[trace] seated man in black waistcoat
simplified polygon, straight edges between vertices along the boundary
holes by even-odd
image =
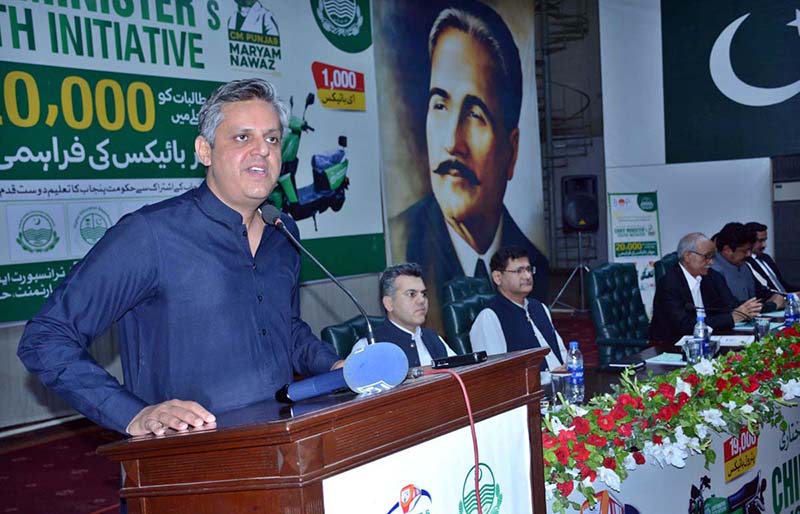
[[[386,312],[387,320],[373,328],[376,342],[392,342],[404,350],[410,367],[426,366],[431,365],[433,359],[456,355],[435,332],[421,326],[425,321],[429,307],[426,287],[422,279],[422,269],[417,263],[405,263],[388,267],[380,276],[380,292],[382,304]],[[366,339],[362,338],[353,346],[353,351],[367,344]]]
[[[531,348],[545,347],[551,350],[542,364],[542,371],[548,370],[553,371],[563,366],[567,351],[561,338],[553,326],[549,311],[540,301],[527,297],[533,289],[535,270],[531,265],[527,252],[522,247],[510,246],[498,250],[492,257],[490,263],[491,277],[498,291],[493,301],[479,313],[470,331],[470,341],[474,351],[484,350],[490,355]]]

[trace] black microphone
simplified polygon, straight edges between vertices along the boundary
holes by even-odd
[[[315,263],[350,299],[355,305],[365,320],[367,328],[367,333],[366,338],[369,345],[376,343],[372,326],[368,317],[364,309],[351,292],[333,275],[329,272],[327,268],[310,253],[290,232],[285,226],[280,217],[280,213],[276,207],[268,203],[261,206],[260,211],[262,218],[268,225],[276,227],[285,235],[289,238],[291,242]]]
[[[716,313],[720,314],[723,313],[737,313],[749,320],[753,317],[744,312],[736,309],[726,308],[716,308],[712,307],[710,308],[697,306],[690,302],[685,304],[685,310],[692,310],[697,312],[701,310],[705,312]]]
[[[270,204],[263,204],[260,210],[262,218],[266,223],[279,229],[291,242],[314,262],[351,300],[356,305],[367,324],[367,346],[353,353],[347,358],[343,368],[332,371],[285,385],[274,394],[278,402],[291,403],[349,388],[357,393],[366,394],[384,391],[393,388],[404,381],[408,372],[408,361],[404,351],[398,346],[391,343],[376,343],[372,326],[364,309],[349,290],[342,285],[290,232],[281,220],[279,210]]]

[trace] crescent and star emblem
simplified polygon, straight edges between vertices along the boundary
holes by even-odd
[[[730,56],[731,42],[737,30],[750,14],[750,12],[740,17],[728,25],[717,38],[711,51],[709,62],[709,68],[713,82],[723,95],[736,102],[747,106],[760,107],[778,104],[800,93],[800,80],[781,87],[769,88],[753,86],[742,81],[736,74],[733,69]],[[786,25],[798,27],[798,35],[800,35],[800,9],[796,9],[795,19]]]

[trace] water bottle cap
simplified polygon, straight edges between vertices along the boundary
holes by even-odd
[[[569,346],[570,349],[577,349],[578,347],[578,342],[576,341],[570,341]]]

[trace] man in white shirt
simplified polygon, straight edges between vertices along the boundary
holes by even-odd
[[[433,359],[456,355],[434,331],[421,327],[427,316],[429,306],[426,287],[422,278],[422,271],[419,265],[414,263],[404,263],[387,268],[380,277],[380,292],[382,304],[386,312],[387,320],[373,328],[376,342],[390,342],[400,347],[406,354],[410,367],[426,366],[431,365]],[[354,344],[353,351],[368,344],[364,337]]]
[[[735,323],[757,315],[761,309],[761,302],[755,298],[751,298],[740,304],[730,291],[723,276],[711,268],[717,255],[715,243],[699,232],[686,234],[678,243],[677,252],[680,263],[667,269],[665,275],[658,280],[653,305],[653,314],[650,327],[650,340],[656,342],[672,343],[685,335],[692,334],[696,318],[697,308],[704,308],[706,312],[706,324],[716,330],[731,330]]]
[[[535,270],[531,265],[527,252],[522,247],[510,246],[498,250],[492,257],[490,263],[491,277],[498,291],[493,301],[479,313],[470,331],[470,341],[474,352],[483,350],[490,354],[498,354],[518,350],[541,347],[551,349],[542,365],[542,371],[548,370],[553,371],[563,366],[567,351],[560,336],[554,328],[549,311],[542,303],[528,296],[533,289]]]

